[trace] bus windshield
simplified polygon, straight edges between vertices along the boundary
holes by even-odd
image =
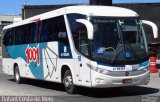
[[[129,60],[135,61],[136,60],[144,59],[147,55],[148,57],[148,53],[145,35],[143,30],[141,21],[137,18],[116,18],[98,17],[90,17],[90,20],[93,25],[94,29],[93,40],[91,40],[92,54],[93,57],[99,59],[108,60],[113,63],[118,62]]]

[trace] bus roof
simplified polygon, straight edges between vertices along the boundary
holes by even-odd
[[[38,22],[37,21],[46,19],[62,15],[67,14],[75,13],[80,14],[82,14],[90,16],[99,16],[116,17],[138,17],[138,15],[135,11],[128,9],[119,7],[109,6],[95,6],[87,5],[83,5],[81,6],[71,6],[65,7],[55,10],[48,12],[38,15],[32,17],[21,21],[4,27],[3,30],[6,29],[22,25],[27,24],[34,22]]]

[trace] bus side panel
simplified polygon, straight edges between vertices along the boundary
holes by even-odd
[[[20,50],[22,52],[24,51],[22,50],[23,49],[19,50],[17,46],[3,46],[2,49],[3,49],[2,54],[3,59],[2,60],[2,65],[4,73],[11,75],[14,75],[14,64],[17,64],[19,68],[21,77],[34,78],[31,72],[30,71],[28,66],[24,58],[20,55],[19,55],[16,57],[17,54],[20,54]]]
[[[26,77],[32,78],[39,79],[43,80],[43,70],[42,53],[42,48],[43,50],[46,46],[46,43],[38,44],[39,43],[36,43],[32,44],[28,44],[18,45],[10,46],[6,47],[7,51],[6,51],[9,55],[11,59],[12,57],[12,63],[10,63],[8,64],[14,66],[14,63],[17,63],[20,70],[20,72],[21,76]],[[8,66],[11,68],[14,68],[10,66]],[[5,62],[7,63],[7,59]]]
[[[10,58],[3,58],[2,60],[2,64],[3,72],[9,75],[13,75],[13,68],[14,60]]]
[[[9,46],[2,45],[2,68],[4,73],[11,75],[13,75],[13,68],[14,60],[13,60],[8,52],[8,51],[7,47]],[[9,50],[13,51],[14,49],[14,47],[13,47]]]
[[[75,66],[75,61],[77,60],[73,59],[58,59],[57,62],[57,69],[58,75],[57,73],[59,80],[60,78],[59,82],[60,81],[63,79],[63,75],[61,78],[61,72],[62,74],[61,70],[63,65],[64,65],[68,66],[71,71],[74,84],[76,84],[77,80],[76,71],[77,66]]]
[[[57,77],[57,75],[61,73],[58,72],[57,65],[58,51],[58,42],[56,41],[54,42],[48,42],[46,48],[45,47],[42,51],[43,63],[43,69],[44,73],[43,77],[44,75],[44,80],[51,81],[53,81],[60,82],[60,78]]]
[[[57,66],[57,60],[59,57],[59,49],[61,45],[62,44],[57,44],[59,43],[55,41],[55,42],[40,43],[28,44],[18,45],[7,47],[7,51],[10,56],[10,61],[8,57],[4,62],[5,68],[9,68],[4,70],[6,71],[5,72],[11,75],[13,75],[13,69],[14,63],[18,64],[20,72],[21,77],[23,77],[35,79],[51,81],[57,82],[61,82],[61,78],[60,75],[61,75],[60,70],[61,68],[58,69]],[[66,63],[67,61],[69,59],[66,59]],[[38,53],[35,52],[38,51]],[[9,61],[9,63],[7,62]],[[61,63],[60,61],[59,63]]]
[[[34,79],[35,79],[35,78],[32,73],[29,67],[29,66],[23,58],[19,57],[16,59],[14,59],[14,63],[17,63],[18,64],[21,77],[29,78]]]

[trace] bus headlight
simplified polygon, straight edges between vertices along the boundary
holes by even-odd
[[[110,73],[110,71],[108,71],[108,70],[96,67],[89,64],[86,65],[90,68],[90,69],[99,73],[106,74],[106,75]]]

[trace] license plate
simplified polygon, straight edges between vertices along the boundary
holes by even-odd
[[[132,83],[132,79],[124,79],[121,81],[125,84]]]

